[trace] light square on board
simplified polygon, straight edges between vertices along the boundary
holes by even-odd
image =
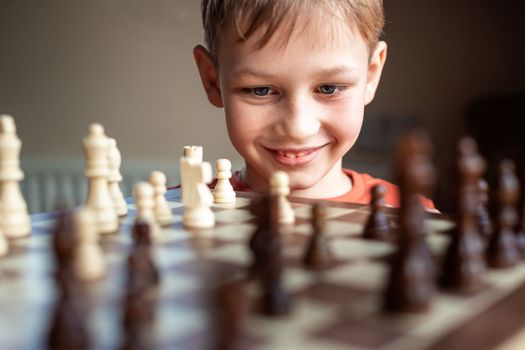
[[[208,324],[210,315],[203,311],[187,307],[178,304],[176,305],[163,305],[159,307],[156,314],[155,331],[157,342],[165,345],[170,344],[177,343],[177,339],[186,337],[189,334],[202,332],[204,327]],[[170,347],[159,347],[162,348],[172,348]]]
[[[325,216],[326,219],[330,219],[339,217],[343,215],[352,213],[356,211],[357,209],[337,207],[326,207]],[[304,205],[293,210],[295,211],[296,217],[300,218],[307,219],[311,218],[312,210],[312,206],[308,205]]]
[[[279,318],[268,318],[258,316],[250,317],[245,321],[248,329],[253,329],[256,334],[270,341],[262,349],[296,349],[300,346],[303,350],[309,341],[308,334],[313,330],[323,325],[327,324],[337,317],[337,308],[318,303],[312,300],[307,300],[303,299],[292,304],[292,312],[287,316]]]
[[[223,261],[247,267],[251,264],[252,258],[251,254],[247,246],[243,244],[229,244],[209,251],[204,254],[209,259],[219,261]]]
[[[168,200],[167,202],[169,207],[172,209],[174,209],[182,207],[184,205],[180,202],[177,202]],[[131,210],[136,211],[137,209],[136,205],[133,203],[128,203],[128,210]]]
[[[237,223],[244,222],[248,221],[254,217],[249,211],[245,210],[235,209],[230,210],[222,210],[215,213],[215,219],[217,223]]]
[[[289,293],[293,293],[310,285],[315,282],[312,275],[312,271],[308,271],[301,267],[298,268],[294,267],[285,268],[283,273],[284,275],[282,280],[283,282],[283,288],[289,292]]]
[[[256,229],[255,225],[247,223],[234,223],[236,224],[224,225],[220,225],[213,230],[202,232],[205,236],[218,239],[232,241],[240,241],[244,242],[248,240]]]
[[[449,220],[429,218],[425,220],[425,226],[427,230],[429,233],[444,232],[451,230],[456,225],[453,221]]]
[[[326,280],[335,283],[344,284],[372,291],[381,291],[384,287],[387,281],[388,275],[388,267],[384,264],[379,262],[365,261],[356,261],[355,263],[351,263],[342,266],[331,271],[326,271]]]
[[[393,252],[395,248],[395,246],[387,242],[371,240],[353,239],[334,239],[331,244],[332,252],[338,259],[345,260],[366,260],[382,258]]]
[[[325,225],[324,233],[325,237],[330,238],[344,236],[357,236],[361,234],[363,228],[361,225],[343,221],[333,220],[326,220]],[[312,225],[309,223],[301,224],[287,227],[283,227],[283,234],[294,233],[306,235],[310,235],[313,231]]]

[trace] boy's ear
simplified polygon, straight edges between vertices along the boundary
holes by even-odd
[[[223,107],[223,103],[220,89],[218,76],[216,67],[210,54],[208,50],[201,45],[198,45],[194,48],[193,53],[196,64],[199,71],[202,83],[209,100],[214,106],[219,107]]]
[[[387,54],[387,45],[384,41],[380,41],[376,46],[371,56],[368,68],[367,84],[366,88],[365,103],[366,105],[370,103],[373,99],[379,83],[384,64],[386,60]]]

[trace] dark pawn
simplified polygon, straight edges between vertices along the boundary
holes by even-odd
[[[368,239],[384,241],[393,241],[390,222],[385,213],[384,195],[386,194],[386,189],[383,185],[379,184],[373,187],[371,191],[371,209],[372,211],[365,226],[363,234],[363,238]]]
[[[251,211],[256,217],[256,228],[249,241],[249,247],[252,253],[253,259],[248,273],[250,278],[256,278],[260,273],[265,264],[264,258],[262,257],[261,253],[266,243],[270,228],[270,219],[269,198],[265,196],[255,199],[251,202]]]
[[[282,270],[283,270],[281,237],[280,227],[278,221],[278,199],[275,195],[268,198],[263,199],[262,205],[267,207],[266,211],[269,212],[269,224],[264,243],[260,248],[260,261],[264,264],[260,269],[260,279],[262,288],[261,305],[261,313],[272,316],[288,314],[290,310],[290,300],[288,295],[282,287]]]
[[[123,320],[124,338],[121,347],[122,350],[145,350],[153,348],[153,328],[155,316],[155,312],[156,304],[145,295],[127,295],[125,298],[123,316]]]
[[[477,215],[478,225],[482,236],[484,240],[488,241],[490,236],[493,231],[493,227],[488,210],[489,192],[489,188],[488,184],[484,179],[480,178],[478,182],[479,202],[477,211]]]
[[[134,244],[128,260],[128,293],[136,293],[140,294],[145,293],[154,293],[156,290],[160,282],[160,275],[151,255],[151,246],[150,227],[148,223],[144,222],[136,222],[133,227],[133,232]]]
[[[128,277],[123,306],[123,318],[122,323],[124,331],[124,338],[120,349],[133,350],[143,350],[152,348],[153,325],[154,325],[157,296],[156,294],[159,283],[159,273],[152,259],[150,249],[150,227],[148,223],[144,222],[137,222],[133,227],[133,232],[134,244],[128,260]]]
[[[62,275],[70,275],[72,272],[72,268],[75,250],[75,234],[72,213],[65,210],[62,210],[59,214],[58,221],[53,233],[52,243],[56,266],[56,273]]]
[[[441,271],[440,282],[441,286],[458,292],[471,293],[481,290],[486,285],[485,276],[486,266],[484,258],[483,243],[478,223],[479,197],[478,182],[485,169],[485,163],[477,151],[477,146],[474,140],[470,138],[463,138],[459,143],[457,168],[456,170],[459,181],[459,187],[457,193],[458,208],[457,225],[450,233],[452,238],[444,257]]]
[[[324,233],[325,227],[325,205],[321,203],[316,203],[312,209],[312,221],[313,231],[306,248],[303,260],[305,266],[312,268],[321,268],[326,266],[333,262],[333,256],[330,250],[329,245]]]
[[[57,285],[59,289],[59,297],[56,302],[51,321],[51,325],[48,335],[48,349],[57,350],[69,350],[74,349],[78,350],[91,349],[90,345],[89,338],[86,326],[84,322],[84,317],[79,309],[78,301],[75,297],[73,290],[74,287],[70,279],[66,276],[57,274]]]
[[[246,297],[243,283],[239,281],[233,281],[218,287],[214,294],[214,318],[213,322],[214,342],[212,349],[217,350],[234,350],[243,348],[242,340],[243,334],[242,326],[247,307],[246,302]]]
[[[518,220],[517,213],[515,207],[517,203],[519,195],[519,183],[515,173],[515,167],[513,162],[509,160],[505,160],[500,163],[498,194],[498,217],[496,231],[491,235],[487,249],[486,254],[488,266],[494,268],[506,268],[511,267],[517,264],[520,258],[516,240],[516,234],[514,230]]]
[[[435,177],[434,170],[430,162],[430,143],[427,135],[421,132],[413,132],[404,137],[399,144],[397,150],[396,169],[398,173],[398,182],[400,186],[401,201],[400,212],[400,242],[397,251],[393,257],[390,274],[384,294],[384,309],[391,312],[420,312],[425,311],[429,308],[435,289],[434,265],[426,241],[426,234],[424,222],[426,214],[420,200],[421,195],[427,196],[433,185]]]

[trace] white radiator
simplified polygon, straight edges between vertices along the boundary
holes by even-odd
[[[27,203],[30,213],[43,212],[66,206],[76,206],[81,204],[85,201],[87,190],[87,179],[84,175],[84,165],[82,160],[67,158],[31,159],[22,158],[22,168],[25,174],[25,178],[21,184],[22,192]],[[178,167],[178,160],[143,160],[139,159],[131,160],[127,159],[121,170],[123,177],[121,188],[125,196],[132,196],[132,186],[138,181],[147,180],[152,170],[159,170],[164,172],[168,180],[168,186],[178,185],[180,179]]]

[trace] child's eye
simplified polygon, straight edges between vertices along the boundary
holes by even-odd
[[[327,85],[322,85],[318,87],[319,92],[325,95],[333,95],[339,92],[341,92],[345,90],[345,86],[333,85],[325,84]]]
[[[246,93],[254,95],[258,97],[263,97],[267,96],[271,94],[274,94],[274,90],[272,88],[268,87],[255,87],[253,88],[247,88],[243,89]]]

